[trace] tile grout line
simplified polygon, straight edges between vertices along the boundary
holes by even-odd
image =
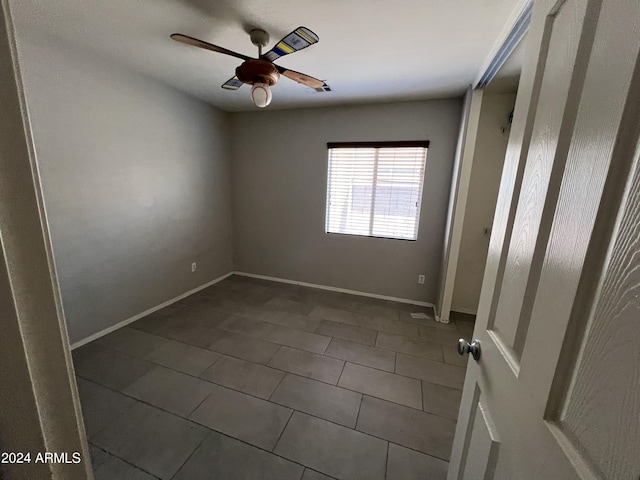
[[[212,368],[225,356],[224,354],[220,354],[220,356],[215,360],[214,360],[212,364],[211,364],[203,370],[200,374],[202,374]],[[218,353],[220,352],[215,352],[211,350],[207,350],[214,353]],[[185,374],[190,375],[184,372],[180,372]],[[195,378],[200,378],[202,377],[197,377],[194,375]],[[164,367],[167,368],[171,368],[169,367]]]
[[[266,367],[276,370],[285,374],[278,384],[279,387],[287,374],[297,376],[311,381],[315,381],[324,385],[337,388],[361,395],[365,395],[399,406],[422,412],[423,410],[407,405],[403,404],[367,393],[362,392],[345,387],[319,380],[296,373],[278,369],[274,367]],[[271,403],[275,405],[291,408],[285,405],[272,401],[271,398],[276,390],[266,399],[245,391],[239,390],[230,386],[222,384],[206,378],[196,376],[167,367],[156,363],[155,365],[189,377],[207,383],[242,394],[249,396],[255,399]],[[128,388],[139,379],[135,380],[121,390],[117,390],[111,387],[101,384],[90,378],[78,375],[84,380],[95,384],[138,401],[142,402],[176,416],[190,420],[186,417],[182,417],[178,414],[162,408],[124,392]],[[191,415],[213,392],[210,392],[201,403],[188,414]],[[347,363],[355,363],[351,362],[343,361],[343,367],[338,382],[340,379]],[[437,416],[451,420],[450,418],[430,412],[423,412]],[[316,417],[340,425],[340,424],[320,417]],[[140,379],[152,370],[152,369],[140,376]],[[418,381],[422,386],[422,380],[418,379],[414,379]],[[312,414],[298,410],[296,410],[314,416],[316,416]],[[389,373],[391,372],[379,370],[384,373]],[[261,364],[254,364],[258,366],[266,366]],[[412,377],[402,377],[412,379]],[[442,385],[443,387],[452,388],[446,386]],[[360,366],[363,365],[355,364]]]
[[[274,395],[275,393],[283,382],[288,373],[285,373],[282,377],[273,391],[272,391],[267,400],[272,403],[277,404],[277,403],[272,401],[271,399]]]
[[[394,374],[394,372],[362,363],[356,362],[355,360],[351,360],[337,357],[333,357],[329,355],[322,355],[327,358],[344,361],[347,362],[361,366],[369,368],[385,373],[389,373]],[[413,378],[404,376],[402,377],[409,378]]]
[[[393,373],[395,374],[397,366],[397,352],[393,351],[392,351],[394,355],[394,368],[393,372],[389,372],[381,369],[380,370],[385,372],[388,373]],[[377,342],[378,337],[381,332],[381,330],[376,330],[376,342],[374,342],[374,344],[373,348],[376,348],[375,345]],[[339,381],[341,377],[347,362],[343,362],[342,370],[339,379]],[[243,359],[240,360],[244,361],[248,361],[250,363],[254,363],[257,365],[264,365],[257,362],[253,362],[249,360]],[[167,338],[171,340],[172,341],[176,341],[176,340],[170,337],[164,337],[160,335],[156,335],[158,337]],[[154,335],[156,334],[143,330],[137,330],[149,334]],[[316,418],[320,418],[321,420],[326,421],[330,423],[335,423],[320,417],[316,417]],[[320,380],[312,378],[310,379],[313,381],[317,381],[321,383],[325,383]],[[201,380],[208,381],[194,375],[190,375],[196,378]],[[372,367],[368,365],[362,365],[368,368],[376,369],[376,367]],[[360,408],[359,407],[358,415],[356,419],[356,423],[358,421],[359,417]],[[226,314],[229,316],[234,315],[228,312],[221,312]],[[184,342],[179,341],[177,342],[182,343],[187,345],[191,345],[191,344]],[[213,364],[208,367],[209,368],[214,365],[218,360],[219,362],[219,357]],[[381,399],[390,403],[396,403],[385,399]],[[232,332],[240,336],[242,336],[242,334],[237,332]],[[239,392],[252,396],[254,396],[250,394],[248,394],[245,392],[239,391]],[[236,390],[229,387],[223,386],[221,386],[225,388],[229,388],[232,390]],[[285,375],[292,372],[290,372],[284,371]],[[422,403],[424,408],[424,400],[422,397]],[[387,452],[389,449],[389,445],[387,442]],[[443,358],[443,364],[447,364],[444,360],[444,355]],[[434,361],[439,362],[436,360],[426,359],[430,361]],[[274,354],[271,358],[273,358],[277,352],[277,350]],[[401,405],[408,408],[412,408],[405,405]],[[200,346],[196,346],[196,348],[203,348]],[[444,348],[441,342],[441,349]],[[256,397],[257,398],[264,400],[264,398]],[[159,408],[154,405],[151,405],[155,408]],[[167,412],[173,415],[176,415],[171,412]],[[212,351],[214,350],[206,349],[202,349],[204,350],[208,350]],[[361,399],[360,406],[362,402],[363,401],[361,396]],[[290,420],[293,414],[293,412],[289,419],[290,422]],[[423,383],[421,381],[421,389],[422,387]],[[358,393],[362,395],[361,391],[356,393]],[[135,355],[131,355],[129,356],[135,357]],[[183,374],[186,372],[178,372]],[[233,357],[233,354],[228,356]],[[328,383],[330,385],[335,386],[335,385]],[[414,450],[409,447],[406,447],[412,450]],[[329,358],[333,358],[334,357],[330,357],[326,356]],[[427,357],[418,357],[421,358],[425,358]],[[315,415],[310,415],[311,416],[315,417]],[[125,352],[121,352],[126,354],[128,354]],[[357,362],[351,362],[355,364]],[[275,369],[281,371],[283,371],[279,369]],[[214,382],[210,382],[214,384],[216,383]],[[425,453],[423,452],[419,452],[423,454]],[[412,377],[406,377],[409,378],[414,378]],[[222,434],[223,435],[227,436],[228,435]],[[236,440],[241,441],[241,440],[236,439]],[[263,322],[266,323],[270,323],[268,322]],[[343,323],[341,322],[336,322],[339,323]],[[278,350],[279,350],[283,347],[281,347]],[[228,355],[226,354],[221,354],[224,355]],[[272,367],[267,367],[270,368],[274,368]],[[337,387],[340,388],[344,388],[342,387]],[[308,415],[309,415],[305,412],[304,413]],[[248,317],[246,318],[250,318],[252,317]],[[413,337],[409,337],[407,338],[411,338]],[[298,349],[296,348],[294,347],[294,349]],[[419,381],[422,379],[418,379]],[[134,382],[136,381],[138,380],[134,380]],[[363,433],[365,432],[361,432],[359,433]],[[231,437],[229,438],[233,438],[235,437]],[[220,327],[219,330],[221,330]],[[348,325],[350,324],[345,324]],[[287,327],[290,328],[292,327]],[[326,348],[325,351],[326,353]],[[241,357],[236,357],[239,358]],[[282,383],[282,378],[281,381]],[[277,386],[276,389],[278,388]],[[348,390],[350,389],[345,389]],[[147,402],[142,402],[145,403]],[[402,404],[397,404],[400,405]],[[293,410],[296,411],[298,410]],[[341,424],[336,424],[339,425]],[[245,443],[247,442],[242,442]],[[260,447],[255,447],[258,448]],[[303,473],[304,475],[304,470]]]
[[[390,442],[387,441],[387,445],[385,461],[385,480],[387,480],[388,476],[388,468],[389,456]]]
[[[98,435],[104,430],[114,421],[120,418],[135,406],[135,403],[131,407],[127,408],[122,412],[115,417],[112,421],[90,435],[92,438]],[[92,380],[81,377],[83,380],[88,381],[94,384],[115,392],[119,393],[129,398],[136,400],[135,398],[125,394],[120,391],[114,390],[110,388],[100,384]],[[89,443],[89,435],[86,434],[86,427],[85,430],[85,435]],[[83,422],[84,420],[84,414],[83,416]]]
[[[304,468],[311,468],[296,461],[275,453],[264,448],[253,444],[223,432],[198,423],[188,418],[183,417],[174,413],[140,399],[135,398],[121,392],[99,384],[91,380],[86,380],[90,382],[117,393],[132,399],[139,403],[143,404],[178,418],[191,424],[205,429],[209,431],[205,438],[212,432],[216,433],[249,446],[263,451],[288,461],[299,465]],[[328,420],[308,414],[305,412],[299,412],[314,417],[332,424],[346,428],[344,425],[337,424]],[[108,450],[92,443],[92,445],[103,450],[113,456],[117,456]],[[364,432],[358,432],[375,438],[379,438]],[[299,411],[294,409],[289,408],[294,412]],[[140,469],[140,467],[134,464],[133,465]],[[86,440],[91,443],[89,439]]]
[[[360,394],[361,396],[357,414],[355,424],[353,428],[354,430],[359,431],[357,429],[359,418],[360,413],[363,401],[364,401],[364,394]]]
[[[389,443],[392,443],[417,453],[448,462],[450,461],[432,454],[419,450],[413,447],[391,441],[387,439],[365,431],[359,430],[356,428],[351,428],[333,421],[325,419],[316,415],[311,414],[298,410],[293,409],[294,411],[299,413],[325,422],[330,423],[335,426],[342,427],[364,435],[370,437]],[[242,441],[233,437],[229,435],[225,434],[225,435],[240,441]],[[254,445],[243,441],[243,442],[249,444],[247,445],[256,446]],[[308,468],[313,470],[313,467],[305,467]],[[280,455],[270,452],[276,455],[280,456]],[[445,418],[444,416],[439,418]],[[365,395],[363,393],[363,398]],[[255,447],[258,448],[263,448],[259,447]],[[438,415],[432,414],[436,416]]]
[[[87,438],[87,442],[89,447],[89,457],[91,461],[92,469],[97,469],[107,461],[109,456],[113,456],[111,454],[102,448],[95,445],[91,444],[89,440]],[[107,455],[107,458],[103,460],[100,464],[96,465],[94,465],[93,458],[91,454],[92,447]]]
[[[160,477],[129,461],[104,449],[104,448],[98,446],[90,443],[88,439],[87,440],[88,443],[95,448],[98,448],[105,452],[109,455],[116,458],[121,461],[151,476],[155,479],[160,480]],[[98,470],[102,466],[110,459],[106,460],[94,469],[92,463],[92,471]]]
[[[341,304],[342,308],[338,308],[330,305],[318,305],[341,310],[344,308],[348,311],[354,313],[361,313],[359,309],[363,306],[380,306],[399,313],[407,311],[407,306],[411,306],[417,308],[434,307],[431,305],[421,305],[404,302],[400,302],[386,299],[384,302],[388,302],[401,304],[404,308],[394,308],[387,303],[383,304],[376,303],[377,297],[373,297],[358,293],[334,291],[316,286],[304,285],[300,282],[295,281],[285,282],[274,280],[263,279],[267,285],[251,282],[253,281],[240,281],[240,284],[251,285],[251,287],[244,286],[242,290],[248,290],[255,294],[274,294],[273,298],[283,294],[285,295],[290,293],[288,288],[279,288],[283,283],[298,287],[302,286],[313,291],[315,295],[322,294],[326,294],[330,296],[337,293],[339,295],[344,293],[358,298],[346,304],[348,305]],[[242,291],[237,289],[229,288],[222,282],[231,278],[230,282],[234,282],[233,277],[252,278],[250,275],[241,275],[235,272],[231,272],[234,273],[218,283],[221,285],[215,284],[202,290],[202,292],[212,287],[217,287],[233,293],[242,293]],[[185,298],[200,294],[200,292],[195,292]],[[258,290],[252,287],[255,286],[262,287]],[[308,302],[297,302],[305,304]]]
[[[340,382],[342,376],[344,372],[345,367],[347,362],[345,361],[343,361],[343,363],[342,367],[341,372],[335,385],[338,386]],[[343,388],[345,387],[340,387]],[[331,358],[330,356],[329,358]]]
[[[298,345],[294,346],[290,343],[280,342],[271,338],[271,335],[275,332],[270,332],[269,335],[262,337],[253,337],[253,336],[229,329],[222,329],[227,332],[228,332],[248,338],[260,340],[280,346],[285,346],[302,350],[310,353],[323,354],[316,351],[309,350],[299,346]],[[290,330],[299,333],[322,336],[321,335],[305,331],[282,326],[275,324],[266,324],[269,325],[287,330]],[[324,337],[329,339],[332,337],[323,336]],[[328,347],[324,347],[324,351]]]
[[[269,366],[269,368],[273,368],[268,365],[282,348],[283,348],[283,345],[279,345],[279,347],[264,365],[265,366]],[[248,361],[250,360],[243,359],[242,360]],[[251,362],[254,363],[258,363],[256,362]]]
[[[442,350],[443,346],[443,342],[429,339],[424,339],[420,336],[416,337],[408,336],[400,334],[383,331],[381,330],[363,327],[356,327],[376,331],[376,340],[373,345],[370,345],[358,342],[354,342],[353,340],[343,339],[336,337],[330,337],[374,348],[378,348],[395,352],[395,350],[391,350],[384,347],[376,346],[379,333],[398,336],[409,339],[419,341],[424,341],[430,343],[437,343],[441,347],[442,359],[441,363],[449,364],[444,359],[444,355]],[[229,313],[224,311],[216,310],[220,313],[223,313],[229,316],[235,315],[254,320],[270,325],[274,325],[299,331],[309,333],[317,334],[316,330],[322,325],[318,325],[313,332],[279,324],[264,321],[251,317],[239,314]],[[135,330],[164,339],[167,339],[206,350],[209,350],[210,348],[192,344],[177,340],[171,337],[162,335],[157,332],[153,333],[145,330],[140,330],[133,327],[134,321],[132,324],[122,328],[130,327]],[[231,330],[227,330],[216,325],[212,329],[228,332],[253,339],[262,341],[276,345],[280,345],[268,340],[264,337],[255,337]],[[336,322],[347,326],[354,326],[354,325]],[[399,352],[409,355],[416,356],[409,353]],[[420,357],[429,359],[429,357]],[[290,313],[288,312],[280,312],[283,313]],[[433,361],[439,361],[438,359]],[[449,365],[455,365],[454,363]],[[325,336],[329,335],[322,335]]]
[[[267,450],[262,447],[253,444],[241,439],[234,437],[231,435],[214,429],[190,419],[182,416],[158,406],[152,404],[147,401],[136,398],[115,389],[100,384],[90,379],[85,379],[85,380],[99,386],[132,399],[138,402],[151,407],[188,422],[192,424],[220,434],[250,446],[264,451],[298,464],[306,468],[306,466],[288,458],[277,454],[272,451]],[[364,435],[384,441],[396,444],[395,442],[391,442],[386,439],[370,433],[359,430],[356,428],[351,428],[346,426],[316,415],[289,407],[284,407],[290,409],[294,412],[297,412],[326,422],[336,426],[346,428],[355,431]],[[389,403],[421,412],[420,410],[383,399],[359,392],[354,392],[362,395],[364,400],[365,395],[379,400],[388,402]],[[397,444],[407,449],[445,461],[450,461],[425,452],[406,445]],[[450,421],[456,422],[457,421],[432,413],[427,414]],[[216,384],[213,382],[208,382],[223,388],[227,388],[231,390],[236,391],[222,385]],[[260,400],[267,401],[267,400],[248,394],[247,395]],[[272,402],[268,402],[281,407],[282,405]],[[340,389],[344,387],[336,387]],[[111,454],[107,449],[106,451]],[[427,413],[426,411],[421,413]],[[307,467],[312,469],[312,467]]]
[[[291,409],[291,413],[284,427],[280,433],[273,447],[270,451],[270,453],[274,453],[277,446],[282,437],[290,422],[294,414],[297,410],[293,409]],[[304,470],[303,473],[304,475]]]
[[[181,417],[179,414],[178,416],[182,418],[188,419],[190,415],[194,413],[213,393],[214,393],[215,389],[215,387],[211,392],[204,397],[202,401],[200,401],[196,407],[194,407],[185,417]],[[219,385],[213,382],[211,382],[213,386],[217,386]],[[202,380],[206,382],[206,380],[202,379],[200,380]],[[170,412],[168,413],[172,413],[174,412]]]
[[[329,336],[330,340],[327,344],[327,345],[321,355],[330,358],[334,358],[327,355],[326,354],[326,353],[334,339],[334,337],[330,337]]]
[[[193,450],[190,454],[185,460],[171,477],[171,479],[174,479],[190,459],[192,458],[195,453],[205,441],[208,437],[209,438],[213,429],[208,429],[210,430],[203,438]]]
[[[366,368],[370,368],[379,372],[395,375],[405,379],[416,380],[421,383],[423,379],[398,374],[384,370],[350,361],[339,359],[332,357],[325,357],[335,360],[343,361],[343,366],[337,383],[330,383],[326,381],[292,372],[268,365],[255,362],[231,355],[213,351],[216,353],[220,353],[221,356],[226,356],[250,363],[255,365],[273,369],[283,373],[295,375],[327,385],[344,389],[356,393],[365,394],[362,392],[338,385],[347,362],[356,365]],[[200,376],[196,376],[189,373],[183,372],[167,366],[148,360],[149,362],[154,364],[154,366],[159,366],[190,377],[225,388],[266,401],[271,401],[252,394],[208,379]],[[391,400],[366,393],[368,395],[381,400],[415,410],[421,411],[423,410]],[[107,388],[112,388],[94,381],[93,379],[81,375],[77,375],[82,378]],[[150,369],[125,387],[122,390],[127,388],[152,370]],[[306,353],[312,353],[286,346],[280,346],[283,347],[289,348]],[[461,390],[448,385],[436,384],[444,387]],[[103,347],[120,353],[125,353],[108,347]],[[119,390],[114,390],[114,391],[125,394],[124,392]],[[320,354],[312,354],[316,356]],[[132,357],[136,359],[140,357]],[[423,357],[415,357],[418,358],[425,358]],[[215,364],[219,359],[214,362]]]

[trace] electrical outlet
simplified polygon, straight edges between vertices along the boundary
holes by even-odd
[[[197,263],[195,262],[194,261],[191,265],[191,271],[194,272],[197,270]]]
[[[418,284],[424,284],[425,282],[425,275],[418,275]]]

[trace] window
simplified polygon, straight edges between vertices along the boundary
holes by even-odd
[[[416,240],[417,235],[428,141],[414,142],[384,142],[328,143],[328,181],[325,232],[330,233],[348,234],[411,240]]]

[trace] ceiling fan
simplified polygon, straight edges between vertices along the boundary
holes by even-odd
[[[281,75],[320,92],[331,91],[330,87],[323,81],[302,73],[291,70],[272,63],[279,58],[306,48],[318,42],[319,38],[316,34],[307,28],[301,26],[283,38],[270,50],[263,54],[262,49],[268,44],[269,36],[266,31],[259,29],[254,29],[249,32],[252,43],[258,47],[258,58],[253,58],[201,40],[185,35],[177,33],[172,34],[171,38],[176,41],[201,48],[235,57],[245,61],[236,68],[236,75],[220,86],[228,90],[237,90],[243,83],[252,85],[251,94],[251,99],[256,106],[262,108],[270,104],[272,97],[270,87],[276,84]]]

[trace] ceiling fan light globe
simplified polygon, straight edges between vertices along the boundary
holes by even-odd
[[[272,93],[270,89],[268,84],[264,83],[254,83],[251,89],[251,99],[256,107],[263,108],[269,105],[272,99]]]

